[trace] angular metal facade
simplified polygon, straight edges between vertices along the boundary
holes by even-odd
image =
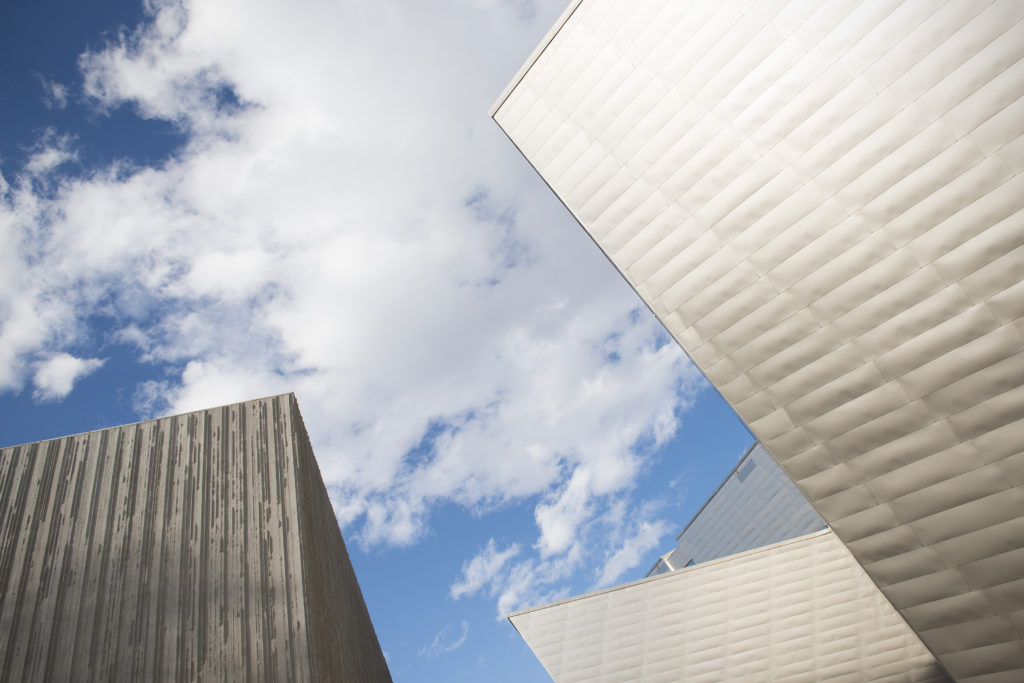
[[[318,469],[294,396],[290,394],[0,450],[0,680],[18,681],[391,680]]]
[[[836,3],[777,0],[585,0],[573,3],[495,106],[494,118],[825,518],[881,590],[952,675],[960,681],[1024,681],[1024,173],[1024,4],[1019,0],[870,0]]]
[[[890,681],[941,682],[949,680],[930,654],[831,532],[823,532],[511,615],[511,621],[557,683],[592,681],[859,681]]]
[[[811,533],[826,528],[823,520],[761,444],[755,443],[714,493],[677,537],[678,547],[661,558],[648,575],[673,570],[746,551]]]

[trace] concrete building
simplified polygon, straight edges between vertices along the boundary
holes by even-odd
[[[271,681],[391,681],[390,676],[353,571],[294,396],[290,394],[0,450],[0,681],[141,681],[252,680]]]
[[[495,104],[492,116],[802,491],[871,579],[952,677],[960,681],[1024,681],[1024,233],[1024,4],[1016,0],[872,0],[838,3],[775,0],[710,2],[575,0]]]

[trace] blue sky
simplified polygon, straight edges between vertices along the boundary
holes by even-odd
[[[0,445],[11,445],[295,390],[381,642],[398,681],[543,681],[544,671],[502,615],[520,607],[641,577],[749,445],[752,438],[485,113],[564,7],[563,2],[456,0],[445,2],[235,2],[231,0],[82,3],[45,0],[0,8],[0,258]]]

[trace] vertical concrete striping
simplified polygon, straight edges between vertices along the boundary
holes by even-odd
[[[32,564],[31,550],[34,542],[36,526],[32,517],[34,511],[32,503],[38,499],[32,490],[39,479],[34,466],[38,462],[43,464],[43,458],[38,456],[40,444],[36,444],[32,451],[32,462],[30,467],[26,467],[25,478],[19,488],[17,499],[21,506],[12,514],[16,519],[11,538],[15,555],[12,559],[10,581],[5,588],[14,590],[5,600],[5,610],[3,622],[3,633],[7,634],[7,650],[4,654],[3,680],[17,680],[20,672],[20,664],[18,656],[19,638],[23,630],[19,628],[22,618],[22,611],[26,590],[32,588],[25,583]],[[24,558],[21,562],[16,560]]]
[[[0,680],[96,680],[131,681],[256,680],[277,681],[334,680],[391,681],[293,396],[289,394],[225,407],[0,450]]]
[[[306,623],[310,637],[311,676],[313,680],[334,681],[391,681],[390,676],[373,628],[362,626],[370,624],[370,618],[333,512],[333,508],[317,464],[296,402],[291,400],[291,437],[294,441],[292,451],[296,453],[298,485],[293,488],[304,504],[293,507],[301,517],[301,568],[303,577]]]

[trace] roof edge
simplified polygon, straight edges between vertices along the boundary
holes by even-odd
[[[557,34],[584,0],[571,0],[569,4],[552,27],[547,32],[538,45],[531,53],[525,62],[517,71],[510,82],[503,90],[493,105],[488,110],[489,117],[493,118],[512,92],[519,84]]]
[[[100,427],[80,432],[49,437],[35,441],[17,444],[5,445],[0,446],[0,450],[5,450],[19,449],[24,447],[67,438],[82,436],[117,428],[129,427],[167,419],[177,418],[195,413],[202,413],[238,405],[286,397],[297,407],[298,401],[294,391],[287,391],[282,393],[269,395],[213,406],[142,419],[137,421]]]
[[[647,582],[663,580],[675,577],[684,572],[697,571],[722,563],[757,554],[790,544],[806,542],[813,538],[828,534],[835,534],[831,527],[826,526],[825,528],[802,536],[773,543],[725,557],[719,558],[657,575],[593,591],[513,612],[506,616],[511,621],[515,617],[532,612],[538,611],[567,603],[590,598],[603,594],[625,589]]]
[[[722,489],[732,475],[737,472],[758,445],[762,445],[760,441],[755,439],[753,443],[749,446],[734,466],[722,480],[713,493],[709,495],[697,512],[692,516],[690,520],[676,536],[675,538],[678,542],[685,533]]]

